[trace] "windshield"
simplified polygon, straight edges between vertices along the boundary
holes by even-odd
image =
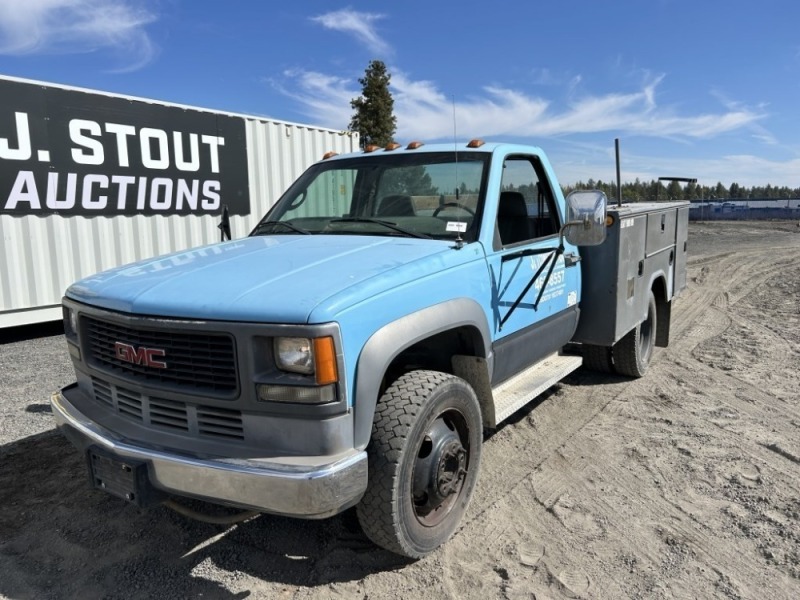
[[[350,234],[455,239],[460,236],[465,242],[477,239],[478,218],[481,208],[489,155],[485,153],[436,152],[430,153],[364,156],[315,164],[292,185],[255,229],[251,235],[278,234]]]

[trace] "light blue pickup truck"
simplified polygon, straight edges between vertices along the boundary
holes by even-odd
[[[637,377],[644,374],[656,346],[667,346],[672,300],[686,285],[688,202],[609,205],[600,192],[576,192],[564,198],[545,154],[537,147],[472,141],[464,144],[369,147],[356,155],[328,156],[312,166],[289,188],[248,237],[114,269],[74,283],[63,298],[65,330],[78,381],[53,395],[51,402],[58,426],[85,454],[92,485],[143,507],[180,495],[260,512],[319,519],[355,507],[365,534],[379,546],[408,557],[421,558],[445,542],[457,528],[477,482],[484,431],[491,429],[583,363],[592,368]]]

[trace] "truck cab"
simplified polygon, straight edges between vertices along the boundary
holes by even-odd
[[[258,511],[307,518],[324,518],[356,505],[362,529],[376,544],[404,556],[420,558],[444,543],[456,530],[476,484],[484,429],[491,429],[582,364],[584,357],[596,369],[643,376],[655,344],[666,345],[672,297],[685,285],[687,202],[608,210],[603,194],[578,192],[565,200],[545,153],[537,147],[472,141],[466,144],[371,147],[353,155],[329,156],[309,168],[283,195],[247,238],[179,253],[101,273],[70,286],[64,298],[65,331],[77,381],[54,395],[51,402],[58,427],[86,454],[91,484],[142,507],[159,503],[172,494]]]

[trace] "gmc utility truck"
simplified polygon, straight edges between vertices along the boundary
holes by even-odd
[[[686,286],[688,202],[628,204],[610,208],[601,192],[574,192],[565,199],[545,154],[537,147],[472,141],[464,144],[369,147],[357,154],[328,156],[312,166],[288,189],[248,237],[121,267],[80,281],[68,288],[63,303],[65,332],[78,380],[51,397],[57,426],[85,453],[91,484],[141,507],[183,497],[267,513],[306,518],[325,518],[354,506],[365,534],[379,546],[407,557],[422,558],[446,541],[456,531],[477,483],[483,435],[581,365],[634,377],[643,376],[656,346],[667,346],[672,299]]]

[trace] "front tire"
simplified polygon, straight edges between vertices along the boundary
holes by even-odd
[[[448,540],[457,528],[471,498],[477,479],[482,443],[482,418],[479,403],[473,390],[465,381],[446,373],[418,370],[402,375],[386,391],[378,403],[374,419],[371,442],[367,450],[369,459],[368,488],[357,508],[359,521],[365,533],[375,544],[400,555],[416,559],[427,555]]]

